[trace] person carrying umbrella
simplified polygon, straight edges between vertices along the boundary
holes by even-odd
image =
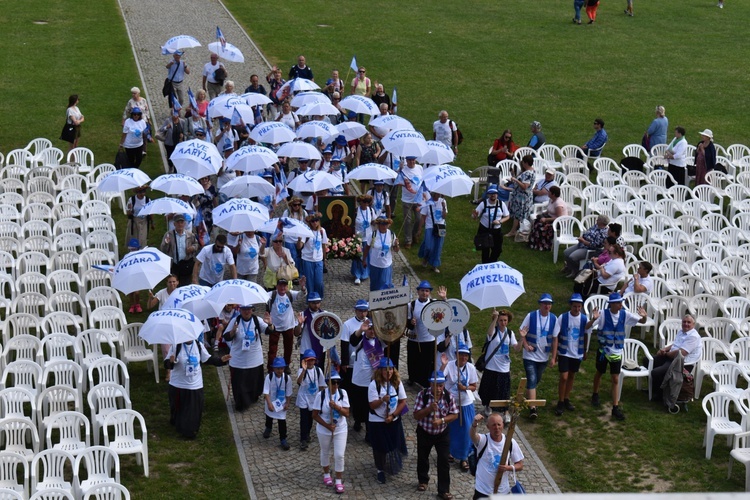
[[[194,439],[197,435],[201,422],[204,403],[203,381],[201,365],[206,364],[217,366],[225,366],[232,356],[228,354],[221,357],[210,355],[200,341],[191,341],[180,344],[173,345],[170,349],[164,362],[165,370],[171,370],[169,385],[170,422],[182,436],[188,439]]]
[[[183,83],[185,76],[190,74],[190,69],[187,64],[180,59],[185,53],[181,50],[177,50],[173,55],[173,59],[166,65],[167,71],[167,79],[171,80],[172,93],[176,96],[179,103],[183,106],[185,94]],[[171,94],[168,98],[170,109],[172,106]]]
[[[240,309],[240,315],[232,318],[224,329],[223,338],[228,345],[232,356],[229,362],[233,396],[235,403],[235,410],[239,412],[245,411],[251,404],[257,402],[263,391],[263,383],[264,367],[261,336],[262,332],[267,335],[274,331],[269,312],[265,313],[262,319],[255,315],[253,305],[242,305]]]
[[[164,253],[172,258],[172,268],[171,272],[178,278],[180,287],[190,284],[196,255],[199,247],[195,236],[192,232],[186,230],[187,223],[184,214],[178,213],[172,217],[174,229],[165,233],[160,244],[160,250]]]

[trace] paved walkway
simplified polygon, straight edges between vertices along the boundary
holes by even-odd
[[[247,86],[250,74],[266,75],[269,67],[266,60],[220,1],[211,0],[183,0],[168,2],[147,2],[143,0],[119,0],[142,78],[145,96],[149,99],[153,115],[159,122],[168,114],[167,101],[160,96],[168,57],[160,55],[160,45],[172,36],[183,34],[195,36],[205,45],[214,40],[216,25],[220,26],[228,41],[240,48],[246,59],[245,65],[226,63],[229,75],[239,91]],[[258,404],[243,413],[234,413],[230,395],[227,404],[251,498],[294,498],[312,494],[316,498],[336,496],[332,490],[322,485],[317,439],[313,437],[310,448],[302,453],[298,448],[299,411],[289,410],[288,417],[290,451],[282,451],[278,446],[277,427],[270,440],[263,439],[264,417],[262,404]],[[410,454],[404,460],[404,469],[384,486],[377,483],[371,450],[364,440],[364,433],[349,432],[344,478],[347,498],[371,498],[373,494],[388,495],[399,498],[429,498],[436,493],[434,453],[431,467],[432,480],[427,493],[416,492],[416,423],[410,415],[403,420]],[[325,276],[326,296],[324,308],[339,315],[344,321],[352,315],[355,301],[368,295],[367,281],[361,286],[355,286],[349,274],[349,261],[330,261],[330,272]],[[526,457],[524,470],[519,476],[529,493],[559,493],[559,489],[525,439],[522,430],[517,427],[517,438]],[[190,49],[184,58],[193,70],[187,81],[194,91],[200,87],[200,70],[209,57],[206,48]],[[473,494],[473,477],[454,468],[451,472],[451,492],[458,498],[470,498]],[[420,280],[399,254],[394,265],[394,278],[399,281],[405,273],[413,287]],[[219,370],[226,396],[227,367]],[[413,408],[416,391],[408,388],[409,403]],[[402,348],[401,366],[406,367],[406,349]],[[137,82],[126,82],[128,88]]]

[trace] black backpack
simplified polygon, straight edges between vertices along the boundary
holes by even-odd
[[[472,476],[475,476],[478,462],[481,458],[486,450],[489,443],[490,438],[489,433],[485,434],[487,438],[485,444],[478,453],[476,446],[472,443],[469,454],[467,459],[469,466],[469,471]],[[512,451],[512,440],[509,450],[509,456]]]

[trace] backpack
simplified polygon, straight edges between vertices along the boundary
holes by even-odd
[[[254,323],[255,331],[256,331],[258,335],[258,339],[262,346],[262,339],[260,327],[258,317],[254,314],[253,313],[252,318]],[[225,342],[226,341],[230,340],[228,338],[224,338]],[[226,330],[222,337],[227,334]]]
[[[458,145],[462,144],[464,138],[462,133],[458,127],[452,120],[448,120],[451,126],[455,125],[456,129],[456,145]]]
[[[275,300],[277,296],[277,292],[275,289],[271,294],[270,300],[268,301],[267,306],[268,311],[270,311]],[[286,295],[289,297],[290,305],[293,304],[294,299],[293,295],[290,293]]]
[[[423,390],[422,395],[422,399],[423,407],[426,407],[428,403],[429,396],[429,392]],[[444,400],[446,405],[450,405],[450,395],[448,391],[447,390],[443,390],[443,395],[442,399]]]
[[[476,475],[477,466],[479,461],[483,455],[489,443],[489,433],[486,433],[487,440],[481,450],[477,451],[476,446],[472,443],[469,454],[467,459],[469,466],[469,471],[472,476]],[[509,448],[509,457],[512,450],[512,439],[511,444]]]

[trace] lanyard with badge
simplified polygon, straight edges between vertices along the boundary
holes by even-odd
[[[390,250],[390,246],[386,244],[386,240],[388,237],[388,231],[384,232],[386,233],[379,233],[378,235],[380,239],[381,247],[380,257],[385,257],[386,253]]]
[[[340,417],[340,413],[336,410],[332,408],[330,403],[335,401],[337,394],[339,403],[341,401],[341,397],[338,391],[338,389],[335,394],[332,394],[330,400],[329,404],[329,408],[332,412],[332,422],[334,425],[337,424],[338,420]]]
[[[315,379],[310,374],[310,369],[305,369],[306,373],[305,377],[308,381],[308,393],[311,395],[315,395],[317,391],[317,385],[316,381],[317,377],[317,368],[313,368],[313,372],[316,374]]]
[[[363,227],[363,231],[370,227],[370,222],[368,217],[369,213],[369,209],[363,210],[360,208],[359,210],[362,215],[363,223],[362,222]]]
[[[193,353],[194,342],[190,344],[184,344],[186,353],[187,361],[185,369],[186,371],[186,376],[190,378],[194,377],[197,373],[198,365],[198,358]]]
[[[244,335],[241,350],[244,351],[248,351],[251,345],[255,340],[256,337],[254,328],[251,328],[252,324],[252,320],[246,322],[242,319],[239,319],[242,323],[244,330]]]
[[[316,251],[321,249],[321,235],[320,230],[319,230],[315,232],[315,237],[313,247]]]

